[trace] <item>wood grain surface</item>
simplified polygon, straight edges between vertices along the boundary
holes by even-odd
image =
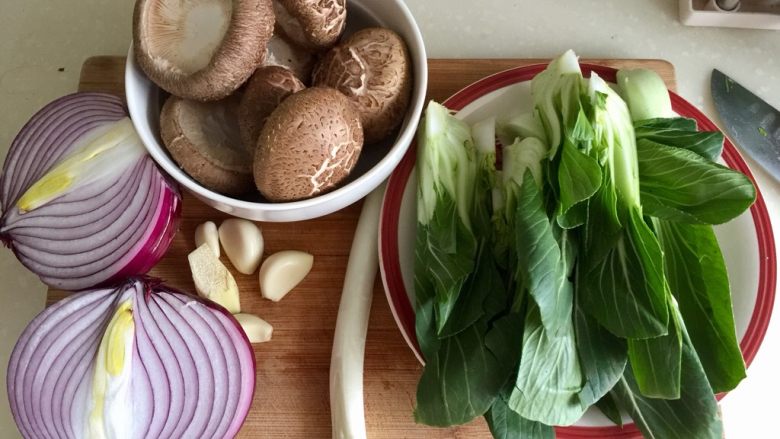
[[[274,326],[273,341],[256,345],[257,381],[253,405],[239,436],[247,438],[288,438],[325,439],[331,436],[328,387],[331,346],[343,277],[360,206],[356,204],[323,218],[301,222],[260,224],[266,243],[265,255],[290,248],[313,253],[315,260],[311,274],[281,302],[275,303],[261,299],[256,275],[244,275],[232,270],[240,288],[242,311],[259,315]],[[406,438],[489,438],[490,434],[482,418],[459,428],[439,429],[414,424],[413,414],[416,386],[422,368],[404,341],[391,315],[380,280],[377,275],[367,341],[364,380],[368,437],[393,439]],[[209,219],[218,224],[228,216],[207,206],[185,193],[181,228],[167,254],[150,273],[175,287],[188,291],[195,291],[185,256],[194,248],[194,228]],[[462,87],[489,74],[517,66],[539,63],[547,60],[493,59],[466,60],[431,59],[429,63],[429,98],[441,101]],[[101,57],[86,59],[81,74],[79,91],[98,91],[124,95],[124,57]],[[667,62],[658,60],[584,60],[588,62],[617,67],[646,67],[656,70],[671,88],[675,87],[673,66]],[[51,290],[48,304],[62,298],[65,292]],[[222,259],[226,266],[233,268],[223,255]]]

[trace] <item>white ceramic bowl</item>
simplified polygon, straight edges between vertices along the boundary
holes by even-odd
[[[147,78],[135,61],[132,46],[127,59],[125,79],[126,96],[129,112],[136,129],[150,154],[162,168],[185,188],[206,204],[231,215],[259,221],[297,221],[323,216],[341,209],[361,199],[385,180],[396,167],[411,143],[424,105],[428,77],[426,53],[419,28],[403,0],[348,0],[348,19],[346,33],[374,25],[384,26],[393,30],[403,37],[408,47],[413,67],[414,84],[409,108],[405,118],[395,138],[363,150],[359,161],[346,184],[333,191],[305,200],[282,203],[263,202],[258,194],[258,201],[238,199],[215,192],[202,186],[183,171],[169,155],[161,140],[159,133],[159,116],[166,94]]]

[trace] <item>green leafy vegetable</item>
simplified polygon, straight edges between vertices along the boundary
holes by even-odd
[[[517,367],[521,346],[513,341],[515,336],[522,331],[522,318],[517,314],[509,314],[496,320],[489,326],[495,315],[492,306],[482,318],[455,335],[442,339],[438,351],[426,358],[427,362],[418,386],[415,417],[418,422],[436,426],[442,426],[463,424],[485,413],[495,401],[499,391]],[[478,272],[495,272],[496,268],[492,261],[492,254],[488,251],[481,251]],[[490,295],[507,298],[499,285]]]
[[[547,143],[546,135],[539,114],[536,110],[530,113],[524,113],[496,123],[496,135],[503,145],[509,145],[515,142],[515,140],[522,140],[529,137],[538,139],[544,143]]]
[[[598,409],[612,422],[616,425],[623,427],[623,423],[622,414],[612,393],[612,392],[605,394],[600,400],[598,400],[595,404]]]
[[[514,217],[515,247],[517,253],[519,272],[518,277],[522,279],[538,307],[545,330],[551,335],[555,336],[570,325],[573,296],[573,289],[567,278],[568,272],[563,256],[544,208],[542,195],[530,172],[526,170],[522,186],[512,191],[518,195]]]
[[[479,122],[470,129],[438,104],[431,103],[421,126],[418,159],[418,221],[415,261],[416,332],[426,363],[418,388],[415,415],[418,422],[440,426],[458,425],[484,415],[494,438],[553,438],[553,425],[572,425],[594,404],[615,424],[622,424],[622,413],[628,413],[647,438],[716,438],[722,431],[713,391],[731,390],[746,374],[737,342],[726,267],[712,227],[742,214],[755,200],[755,189],[748,177],[715,163],[722,150],[722,134],[698,132],[695,121],[674,116],[668,91],[657,74],[643,70],[619,72],[617,92],[595,74],[583,79],[574,52],[566,52],[532,80],[533,111],[496,122],[493,117]],[[503,146],[502,169],[496,170],[496,135]]]
[[[573,324],[570,320],[558,336],[550,336],[542,324],[538,308],[529,305],[523,335],[523,345],[520,364],[516,382],[508,403],[510,408],[525,418],[551,425],[570,425],[580,418],[585,410],[580,403],[578,395],[582,388],[582,375],[576,348]]]
[[[484,336],[487,330],[487,325],[481,322],[473,325],[456,335],[442,340],[440,349],[428,359],[418,386],[415,419],[419,422],[435,426],[445,426],[462,424],[484,414],[494,402],[496,396],[510,374],[512,369],[505,368],[485,345]]]
[[[525,419],[510,408],[507,403],[513,384],[509,384],[501,392],[498,397],[485,416],[492,435],[496,439],[515,439],[522,438],[555,439],[555,434],[553,427],[538,422]]]
[[[661,77],[653,71],[648,69],[622,69],[617,72],[617,80],[624,99],[630,107],[633,120],[642,120],[657,117],[669,117],[673,115],[669,93]]]
[[[627,349],[625,340],[618,338],[599,325],[596,321],[588,316],[580,307],[576,307],[574,315],[577,349],[585,383],[579,395],[580,403],[586,408],[603,398],[614,386],[622,376],[627,363]]]
[[[586,266],[583,278],[578,284],[584,309],[615,335],[626,338],[649,338],[666,334],[668,317],[663,269],[662,253],[656,237],[644,221],[640,201],[636,142],[628,108],[616,93],[596,75],[590,77],[590,92],[593,102],[595,136],[593,146],[605,160],[604,169],[606,177],[601,191],[590,204],[585,246],[582,252]],[[602,242],[601,247],[589,245],[594,239]]]
[[[656,226],[665,255],[666,272],[670,287],[678,302],[681,314],[687,323],[690,337],[702,363],[710,383],[716,393],[732,390],[746,376],[745,365],[737,340],[726,266],[712,227],[669,222],[658,220]]]
[[[419,137],[418,162],[418,229],[415,251],[415,279],[416,289],[423,297],[417,298],[420,308],[432,308],[433,318],[425,317],[426,322],[432,322],[437,333],[443,329],[467,278],[473,270],[477,241],[473,233],[470,215],[474,198],[474,185],[476,177],[476,153],[468,126],[451,115],[447,109],[436,103],[431,103],[428,107]]]
[[[680,384],[682,348],[682,336],[678,319],[676,313],[670,313],[668,333],[663,336],[647,339],[629,339],[628,344],[628,352],[634,378],[642,395],[653,398],[674,399],[680,398]]]
[[[612,394],[619,406],[629,414],[645,437],[651,439],[722,439],[722,427],[718,412],[717,403],[697,355],[682,327],[683,341],[680,398],[675,400],[655,399],[642,396],[630,368],[626,369],[624,376],[613,389]]]
[[[720,156],[723,145],[723,134],[719,132],[698,132],[695,120],[678,117],[675,118],[661,118],[641,120],[634,123],[636,136],[638,141],[646,140],[660,144],[692,151],[714,162]]]
[[[664,145],[645,139],[640,139],[637,144],[638,153],[641,197],[645,213],[660,218],[676,221],[701,224],[719,224],[729,221],[744,212],[755,200],[756,194],[754,186],[748,177],[739,172],[713,162],[692,151]]]

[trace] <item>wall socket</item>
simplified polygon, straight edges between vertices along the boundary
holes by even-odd
[[[718,7],[715,0],[679,0],[679,8],[680,20],[684,25],[695,26],[723,27],[746,28],[780,30],[780,0],[741,0],[736,10],[732,11],[725,11]]]

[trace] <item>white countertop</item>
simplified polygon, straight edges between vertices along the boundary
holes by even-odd
[[[684,27],[678,21],[677,0],[483,0],[479,2],[460,0],[406,0],[423,32],[429,56],[437,58],[499,57],[549,58],[571,48],[584,58],[663,58],[676,66],[679,93],[698,106],[716,120],[709,93],[709,77],[713,67],[722,70],[778,108],[780,99],[780,31],[769,31]],[[91,55],[124,55],[128,49],[133,0],[4,0],[0,17],[0,159],[4,158],[14,135],[34,112],[50,100],[76,90],[81,63]],[[775,437],[776,398],[780,388],[780,316],[771,323],[763,345],[748,372],[748,378],[722,402],[726,438]],[[45,287],[19,264],[9,251],[0,251],[0,370],[0,438],[18,437],[5,396],[5,369],[14,342],[26,324],[43,307]],[[749,162],[765,198],[773,224],[780,225],[780,184],[770,180],[760,168]]]

